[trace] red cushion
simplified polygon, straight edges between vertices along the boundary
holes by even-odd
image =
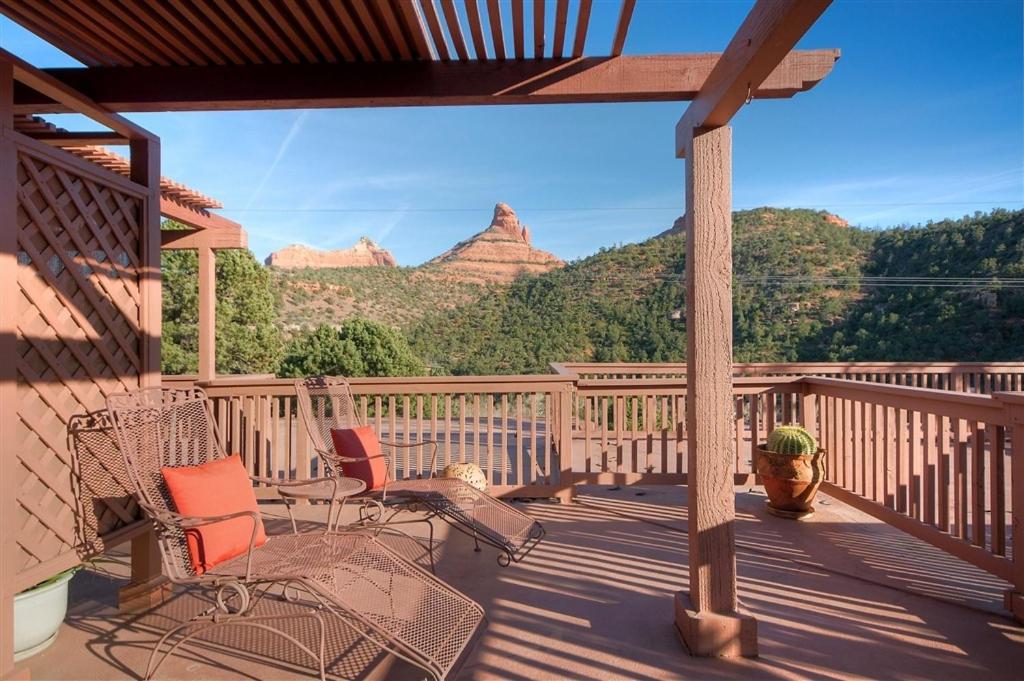
[[[331,429],[331,435],[335,451],[339,456],[356,458],[375,457],[362,461],[341,463],[344,476],[364,481],[368,490],[374,490],[384,487],[387,477],[387,462],[381,455],[380,443],[374,430],[370,425],[349,429]]]
[[[161,471],[178,514],[190,516],[216,516],[249,510],[259,512],[252,484],[238,454],[197,466],[177,467],[163,467]],[[247,552],[253,529],[253,521],[248,517],[240,517],[186,530],[186,538],[192,564],[197,574],[201,574],[218,564]],[[257,517],[255,546],[262,545],[266,540],[262,519]]]

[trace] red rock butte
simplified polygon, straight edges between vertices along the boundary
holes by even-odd
[[[566,263],[552,254],[532,247],[530,230],[520,222],[514,210],[506,204],[498,203],[495,207],[492,222],[485,230],[460,243],[428,262],[425,266],[440,269],[459,278],[476,282],[509,282],[524,274],[538,274],[562,267]]]
[[[375,266],[396,267],[397,263],[391,253],[366,237],[362,237],[355,245],[349,248],[325,251],[302,245],[294,244],[272,253],[265,260],[266,265],[285,269],[359,267]]]

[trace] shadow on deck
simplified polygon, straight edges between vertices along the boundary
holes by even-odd
[[[545,524],[549,536],[522,564],[499,569],[492,552],[473,553],[471,539],[440,526],[439,575],[483,604],[491,623],[459,674],[459,679],[702,679],[883,678],[1018,679],[1024,666],[1024,632],[1000,608],[1005,583],[826,496],[813,519],[800,523],[771,517],[763,511],[764,496],[756,490],[737,490],[737,536],[741,599],[759,621],[760,659],[720,660],[690,658],[683,650],[672,625],[672,594],[686,584],[687,558],[685,487],[628,487],[617,490],[582,488],[578,503],[569,507],[536,501],[523,506]],[[72,608],[56,645],[25,663],[34,679],[140,678],[151,643],[170,622],[191,614],[199,607],[193,597],[179,594],[155,612],[133,617],[116,614],[113,606],[121,579],[83,571],[73,581]],[[182,649],[158,674],[163,679],[311,678],[311,665],[294,646],[255,631],[228,629]],[[337,626],[329,633],[340,655],[332,664],[332,672],[342,678],[416,678],[416,674]],[[302,509],[310,524],[323,516],[323,506]],[[268,506],[268,512],[280,516],[280,506]],[[296,625],[295,635],[311,635]],[[411,557],[417,548],[403,544]]]

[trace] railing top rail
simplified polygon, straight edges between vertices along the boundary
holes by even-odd
[[[512,375],[508,376],[431,376],[409,377],[362,377],[349,379],[354,394],[380,393],[387,394],[460,392],[471,393],[508,392],[545,392],[571,386],[573,381],[568,377],[555,375]],[[244,395],[295,395],[294,379],[241,376],[231,376],[195,383],[213,397]]]
[[[936,414],[972,421],[981,421],[997,425],[1006,425],[1002,399],[998,396],[974,394],[944,390],[865,382],[842,379],[807,376],[801,380],[813,394],[871,403],[897,408]]]
[[[625,378],[607,379],[579,379],[574,382],[580,392],[620,391],[633,392],[651,390],[677,390],[684,393],[687,388],[687,380],[684,376],[676,378],[662,378],[642,379],[642,383],[638,383],[638,379]],[[748,377],[738,376],[733,378],[734,389],[753,392],[760,392],[782,387],[789,387],[799,391],[803,376],[755,377]]]
[[[788,371],[797,372],[810,370],[839,373],[869,373],[875,370],[882,371],[928,372],[941,373],[952,371],[979,372],[990,371],[1016,371],[1024,373],[1024,362],[787,362],[789,363],[733,363],[734,371],[754,370],[765,371]],[[640,363],[618,362],[602,363],[567,362],[550,364],[554,372],[566,375],[583,372],[600,373],[649,373],[686,372],[686,362],[666,363]]]

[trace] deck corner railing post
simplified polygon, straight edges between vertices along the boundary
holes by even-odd
[[[556,496],[562,504],[572,503],[576,494],[573,467],[573,452],[572,409],[575,392],[575,383],[565,383],[558,391],[556,427],[557,439],[557,449],[559,464],[558,489]]]
[[[1012,588],[1006,591],[1004,604],[1018,622],[1024,623],[1024,393],[1002,393],[995,396],[1002,401],[1006,415],[1005,423],[1009,424],[1010,444],[1011,485],[1010,500],[1012,514]]]
[[[804,428],[820,441],[821,438],[819,433],[817,408],[818,404],[818,396],[813,392],[813,387],[807,383],[802,381],[799,386],[800,390],[799,395],[800,404],[799,423]]]

